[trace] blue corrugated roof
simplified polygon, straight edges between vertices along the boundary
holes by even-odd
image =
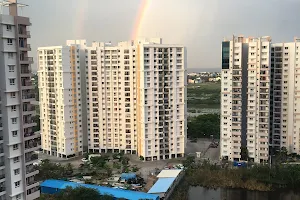
[[[157,181],[148,192],[149,193],[155,194],[156,193],[163,193],[167,191],[173,183],[176,178],[159,178]]]
[[[140,192],[125,190],[117,189],[106,187],[94,185],[87,184],[83,184],[59,180],[47,180],[40,184],[41,187],[47,187],[51,188],[64,189],[67,187],[77,187],[81,186],[98,190],[101,194],[106,194],[111,195],[117,198],[125,198],[131,200],[148,199],[154,200],[158,200],[160,196],[156,195]]]

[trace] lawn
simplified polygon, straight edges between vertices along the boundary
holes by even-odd
[[[190,84],[188,85],[187,90],[188,109],[192,109],[211,108],[220,108],[220,100],[221,84],[222,83],[219,82],[215,83],[210,83]]]

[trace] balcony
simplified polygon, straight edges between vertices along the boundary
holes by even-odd
[[[37,138],[40,138],[40,133],[38,132],[28,132],[30,133],[25,133],[24,135],[24,139],[25,141],[30,140]]]
[[[20,64],[33,64],[33,58],[31,57],[20,56]]]
[[[31,77],[31,71],[27,68],[29,67],[21,67],[21,77]]]
[[[23,106],[23,115],[31,115],[29,114],[34,115],[35,113],[35,106],[31,105],[26,105],[28,106]]]
[[[38,124],[34,122],[34,120],[30,118],[31,119],[26,119],[26,117],[23,121],[23,128],[27,128],[36,126]]]
[[[30,38],[31,37],[30,32],[30,31],[23,30],[19,30],[19,37],[22,38]]]
[[[33,94],[23,94],[22,97],[23,102],[26,102],[35,101],[35,95]]]
[[[38,154],[33,154],[27,157],[25,155],[25,160],[26,162],[30,162],[36,160],[38,160]],[[26,170],[27,170],[27,169],[26,168]],[[27,171],[26,172],[27,174]]]
[[[31,179],[32,180],[28,180],[26,181],[27,189],[35,187],[39,185],[39,182],[37,180]]]
[[[30,44],[19,44],[19,49],[22,51],[31,51],[31,47]]]
[[[30,79],[24,80],[24,78],[21,82],[21,86],[23,90],[27,90],[35,88],[34,87],[31,80]]]
[[[37,138],[32,140],[26,141],[25,142],[25,153],[27,153],[31,151],[35,151],[39,149],[41,144],[40,142],[40,138]]]

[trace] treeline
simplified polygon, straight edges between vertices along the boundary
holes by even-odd
[[[252,190],[261,191],[270,191],[279,188],[296,189],[296,190],[300,189],[300,165],[277,165],[273,167],[269,167],[268,165],[259,165],[252,167],[248,168],[228,169],[224,169],[218,166],[208,164],[204,164],[196,167],[191,167],[186,174],[186,181],[192,186],[201,186],[211,188],[231,188]]]
[[[220,115],[216,114],[203,114],[205,115],[200,115],[196,117],[189,118],[188,123],[188,129],[187,134],[188,138],[210,138],[212,134],[215,139],[220,138]]]

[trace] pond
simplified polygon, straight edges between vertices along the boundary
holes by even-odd
[[[208,189],[201,187],[190,187],[189,192],[189,200],[300,200],[300,190],[298,193],[291,191],[279,191],[265,192],[251,191],[239,189]]]

